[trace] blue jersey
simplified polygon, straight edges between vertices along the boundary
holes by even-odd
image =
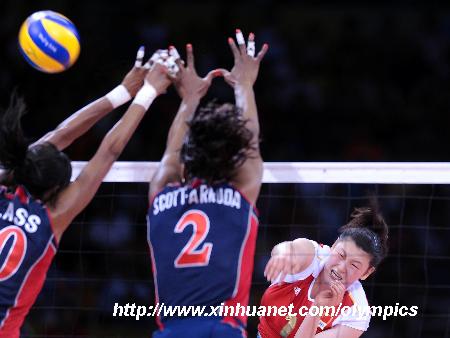
[[[209,186],[199,181],[190,186],[167,186],[153,198],[148,213],[148,239],[152,257],[153,271],[156,293],[156,301],[167,306],[186,305],[216,306],[222,303],[230,306],[238,303],[245,307],[248,303],[258,222],[255,210],[239,191],[228,184]],[[245,315],[231,318],[223,318],[226,322],[243,325],[247,324]],[[158,321],[161,327],[168,318],[161,317]]]
[[[0,186],[0,338],[18,338],[20,334],[20,328],[29,310],[36,298],[44,283],[47,271],[56,252],[57,244],[51,226],[50,220],[45,206],[31,197],[23,187],[19,186],[14,194],[8,193],[6,188]]]

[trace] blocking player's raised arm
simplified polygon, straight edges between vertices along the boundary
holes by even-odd
[[[165,92],[170,82],[167,73],[167,68],[160,64],[155,64],[148,73],[145,79],[145,83],[136,96],[133,102],[124,115],[104,138],[98,150],[92,159],[91,159],[75,181],[59,194],[54,206],[50,210],[54,220],[55,230],[55,235],[59,238],[78,213],[82,211],[91,200],[96,192],[102,181],[114,162],[119,156],[133,134],[153,100],[160,94]]]
[[[46,142],[49,142],[55,145],[59,150],[63,150],[74,142],[78,138],[85,133],[96,123],[114,109],[128,102],[133,97],[134,97],[143,84],[144,78],[148,71],[148,67],[142,64],[142,60],[145,52],[143,46],[138,50],[134,67],[130,70],[122,81],[120,85],[116,87],[104,96],[101,97],[84,107],[74,113],[57,126],[55,130],[49,132],[30,146]]]
[[[234,88],[236,103],[237,107],[242,110],[242,118],[247,121],[246,126],[252,133],[252,146],[250,149],[246,160],[238,170],[234,179],[234,184],[249,198],[252,203],[255,203],[261,186],[263,168],[263,164],[259,148],[259,125],[257,109],[253,87],[258,75],[260,63],[268,49],[268,45],[264,44],[261,50],[255,58],[255,45],[254,34],[250,33],[247,46],[241,30],[236,30],[237,47],[232,37],[227,40],[234,56],[234,66],[231,71],[224,75],[225,81]]]
[[[203,79],[198,75],[194,63],[193,45],[189,44],[186,47],[187,60],[186,65],[180,60],[177,50],[173,47],[169,47],[169,54],[175,59],[179,69],[177,73],[172,80],[179,95],[182,100],[177,113],[173,121],[169,131],[165,151],[159,167],[154,175],[150,184],[149,197],[151,198],[168,183],[181,181],[183,176],[182,167],[180,160],[180,152],[188,127],[187,123],[192,117],[198,106],[201,99],[207,92],[211,84],[213,77],[222,74],[221,70],[210,71]]]

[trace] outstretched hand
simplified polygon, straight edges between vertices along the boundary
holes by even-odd
[[[187,62],[182,61],[179,57],[178,52],[174,46],[169,47],[169,54],[174,57],[178,66],[179,70],[172,78],[172,81],[179,95],[183,100],[190,99],[196,99],[200,100],[203,96],[205,96],[211,84],[214,77],[223,75],[226,70],[218,69],[211,71],[203,78],[198,75],[194,64],[194,59],[193,48],[191,44],[187,44],[186,49]]]
[[[150,63],[148,62],[143,66],[143,61],[145,53],[145,49],[142,45],[137,52],[136,59],[135,63],[133,67],[126,75],[123,80],[121,84],[126,88],[129,93],[131,97],[134,97],[142,86],[144,82],[145,77],[150,69]]]
[[[245,40],[241,31],[237,28],[236,33],[237,47],[233,38],[228,38],[228,42],[232,51],[234,58],[234,65],[231,72],[224,72],[223,75],[226,81],[230,86],[234,87],[237,85],[247,85],[252,86],[256,80],[258,75],[260,63],[268,49],[268,45],[265,43],[255,58],[255,37],[253,33],[249,34],[248,42],[246,47]]]
[[[292,245],[287,245],[285,252],[275,252],[271,257],[266,266],[264,271],[264,275],[268,281],[272,283],[278,280],[279,285],[283,284],[284,280],[287,275],[291,275],[297,273],[301,271],[301,261],[294,254]]]
[[[171,81],[168,74],[169,72],[168,68],[164,65],[159,63],[154,63],[151,68],[148,72],[145,78],[145,82],[147,82],[153,86],[156,91],[157,95],[165,93],[168,87],[171,83]]]

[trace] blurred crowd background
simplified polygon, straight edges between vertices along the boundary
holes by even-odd
[[[11,92],[16,86],[30,107],[23,124],[30,139],[37,139],[75,111],[116,86],[133,65],[137,47],[145,45],[149,56],[156,49],[175,45],[183,57],[185,44],[193,43],[198,73],[203,74],[216,67],[231,68],[233,59],[226,40],[238,28],[256,34],[257,49],[265,42],[271,47],[262,63],[255,89],[261,124],[262,152],[265,161],[449,161],[450,65],[450,2],[388,1],[259,1],[221,2],[179,1],[111,1],[1,0],[0,8],[0,105],[6,107]],[[375,319],[365,337],[450,337],[450,290],[448,242],[450,238],[449,190],[443,186],[269,185],[265,185],[260,203],[261,221],[251,302],[257,304],[266,285],[261,275],[272,246],[280,241],[306,236],[331,245],[338,227],[345,222],[353,206],[363,204],[367,190],[378,195],[392,232],[390,256],[376,277],[366,283],[369,300],[373,305],[404,303],[420,305],[421,310],[418,318]],[[137,321],[111,317],[114,301],[153,304],[152,278],[145,237],[146,186],[142,184],[105,184],[92,204],[77,220],[62,240],[61,249],[49,274],[49,279],[25,327],[24,333],[30,337],[148,337],[155,326],[152,318]],[[50,9],[64,14],[74,22],[81,36],[81,55],[76,64],[64,73],[51,75],[40,73],[29,66],[18,52],[17,36],[21,23],[34,11]],[[179,104],[176,93],[171,88],[166,95],[157,99],[120,159],[132,161],[158,161],[164,149],[167,132]],[[101,121],[86,135],[67,150],[72,160],[89,160],[102,138],[124,110],[120,108]],[[233,91],[220,79],[216,79],[205,101],[215,98],[221,101],[233,101]],[[256,321],[252,319],[249,332],[255,334]]]

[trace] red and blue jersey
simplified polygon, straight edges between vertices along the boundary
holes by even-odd
[[[223,303],[228,306],[239,304],[245,307],[248,303],[258,223],[256,211],[238,190],[226,183],[210,186],[197,180],[192,186],[167,186],[152,199],[148,214],[148,240],[152,257],[153,271],[156,293],[156,302],[169,306],[196,306],[217,306]],[[246,316],[223,318],[223,321],[233,326],[246,327]],[[170,318],[161,317],[158,321],[161,328]]]
[[[51,223],[46,207],[40,201],[34,200],[24,188],[19,186],[14,193],[9,193],[6,188],[0,186],[0,338],[18,338],[20,334],[20,328],[30,308],[34,302],[44,283],[46,274],[57,249],[57,244],[52,230]]]

